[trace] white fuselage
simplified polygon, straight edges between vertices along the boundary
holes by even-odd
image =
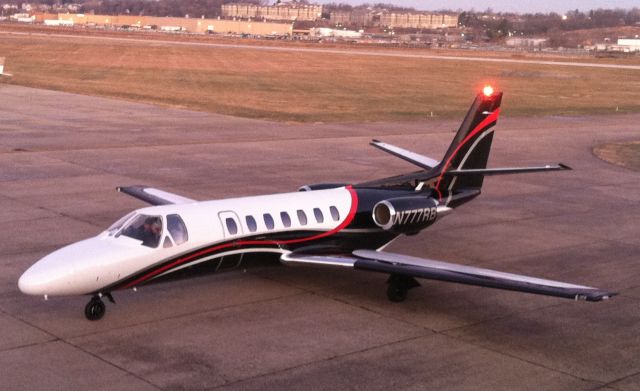
[[[310,241],[344,228],[354,216],[357,203],[356,191],[343,187],[333,189],[288,193],[210,201],[148,207],[139,209],[120,221],[120,225],[103,232],[96,236],[64,247],[44,257],[25,272],[19,280],[19,289],[26,294],[51,296],[87,294],[99,292],[108,287],[129,288],[166,274],[194,264],[231,254],[245,252],[287,252],[286,244],[301,241]],[[127,231],[135,222],[141,220],[140,215],[161,220],[162,227],[155,246],[146,245]],[[297,232],[300,237],[276,241],[269,239],[274,233]],[[183,223],[186,233],[170,229],[177,216]],[[249,244],[247,249],[239,244]]]

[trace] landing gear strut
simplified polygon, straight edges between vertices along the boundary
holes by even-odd
[[[97,294],[89,301],[85,307],[85,315],[88,320],[93,321],[101,319],[104,315],[106,310],[105,304]]]
[[[417,287],[421,285],[412,277],[406,276],[405,275],[391,274],[388,280],[387,296],[390,301],[395,302],[402,302],[407,298],[408,290]]]

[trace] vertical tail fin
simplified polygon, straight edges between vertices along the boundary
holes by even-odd
[[[446,198],[448,204],[454,194],[463,190],[478,190],[482,187],[484,175],[480,174],[457,177],[445,176],[446,172],[450,170],[479,169],[486,168],[491,146],[493,135],[492,127],[496,124],[499,115],[502,96],[502,92],[495,92],[489,86],[477,95],[452,142],[442,160],[433,170],[440,173],[434,185],[442,200]]]

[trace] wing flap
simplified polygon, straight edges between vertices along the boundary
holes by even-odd
[[[353,267],[354,263],[359,259],[353,256],[338,254],[313,254],[307,253],[293,252],[291,253],[286,253],[281,256],[281,260],[284,264],[293,265],[297,264],[312,265],[334,266]]]
[[[125,187],[117,187],[117,191],[124,193],[155,206],[159,205],[180,204],[192,203],[197,201],[192,199],[151,187],[143,186],[129,186]]]
[[[610,298],[617,293],[610,292],[587,286],[577,285],[551,280],[543,279],[480,268],[397,254],[370,250],[357,250],[353,253],[358,259],[353,266],[357,269],[381,272],[385,273],[406,275],[416,277],[501,289],[582,300],[593,301],[598,301]]]
[[[439,164],[439,161],[433,159],[423,155],[413,152],[404,149],[387,143],[382,142],[378,140],[372,140],[370,144],[375,147],[420,167],[424,169],[428,170],[434,167]]]

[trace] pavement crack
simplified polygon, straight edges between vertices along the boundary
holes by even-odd
[[[267,373],[260,374],[237,380],[210,388],[208,390],[213,390],[222,388],[237,384],[282,373],[312,365],[315,365],[351,356],[394,345],[417,340],[425,337],[425,335],[419,335],[377,345],[358,350],[356,350],[341,354],[337,354],[321,359],[307,362],[283,368]]]
[[[71,342],[67,340],[60,340],[64,343],[100,361],[129,375],[149,385],[158,390],[164,390],[161,387],[142,377],[122,366],[116,364],[92,352],[87,350],[82,347]]]

